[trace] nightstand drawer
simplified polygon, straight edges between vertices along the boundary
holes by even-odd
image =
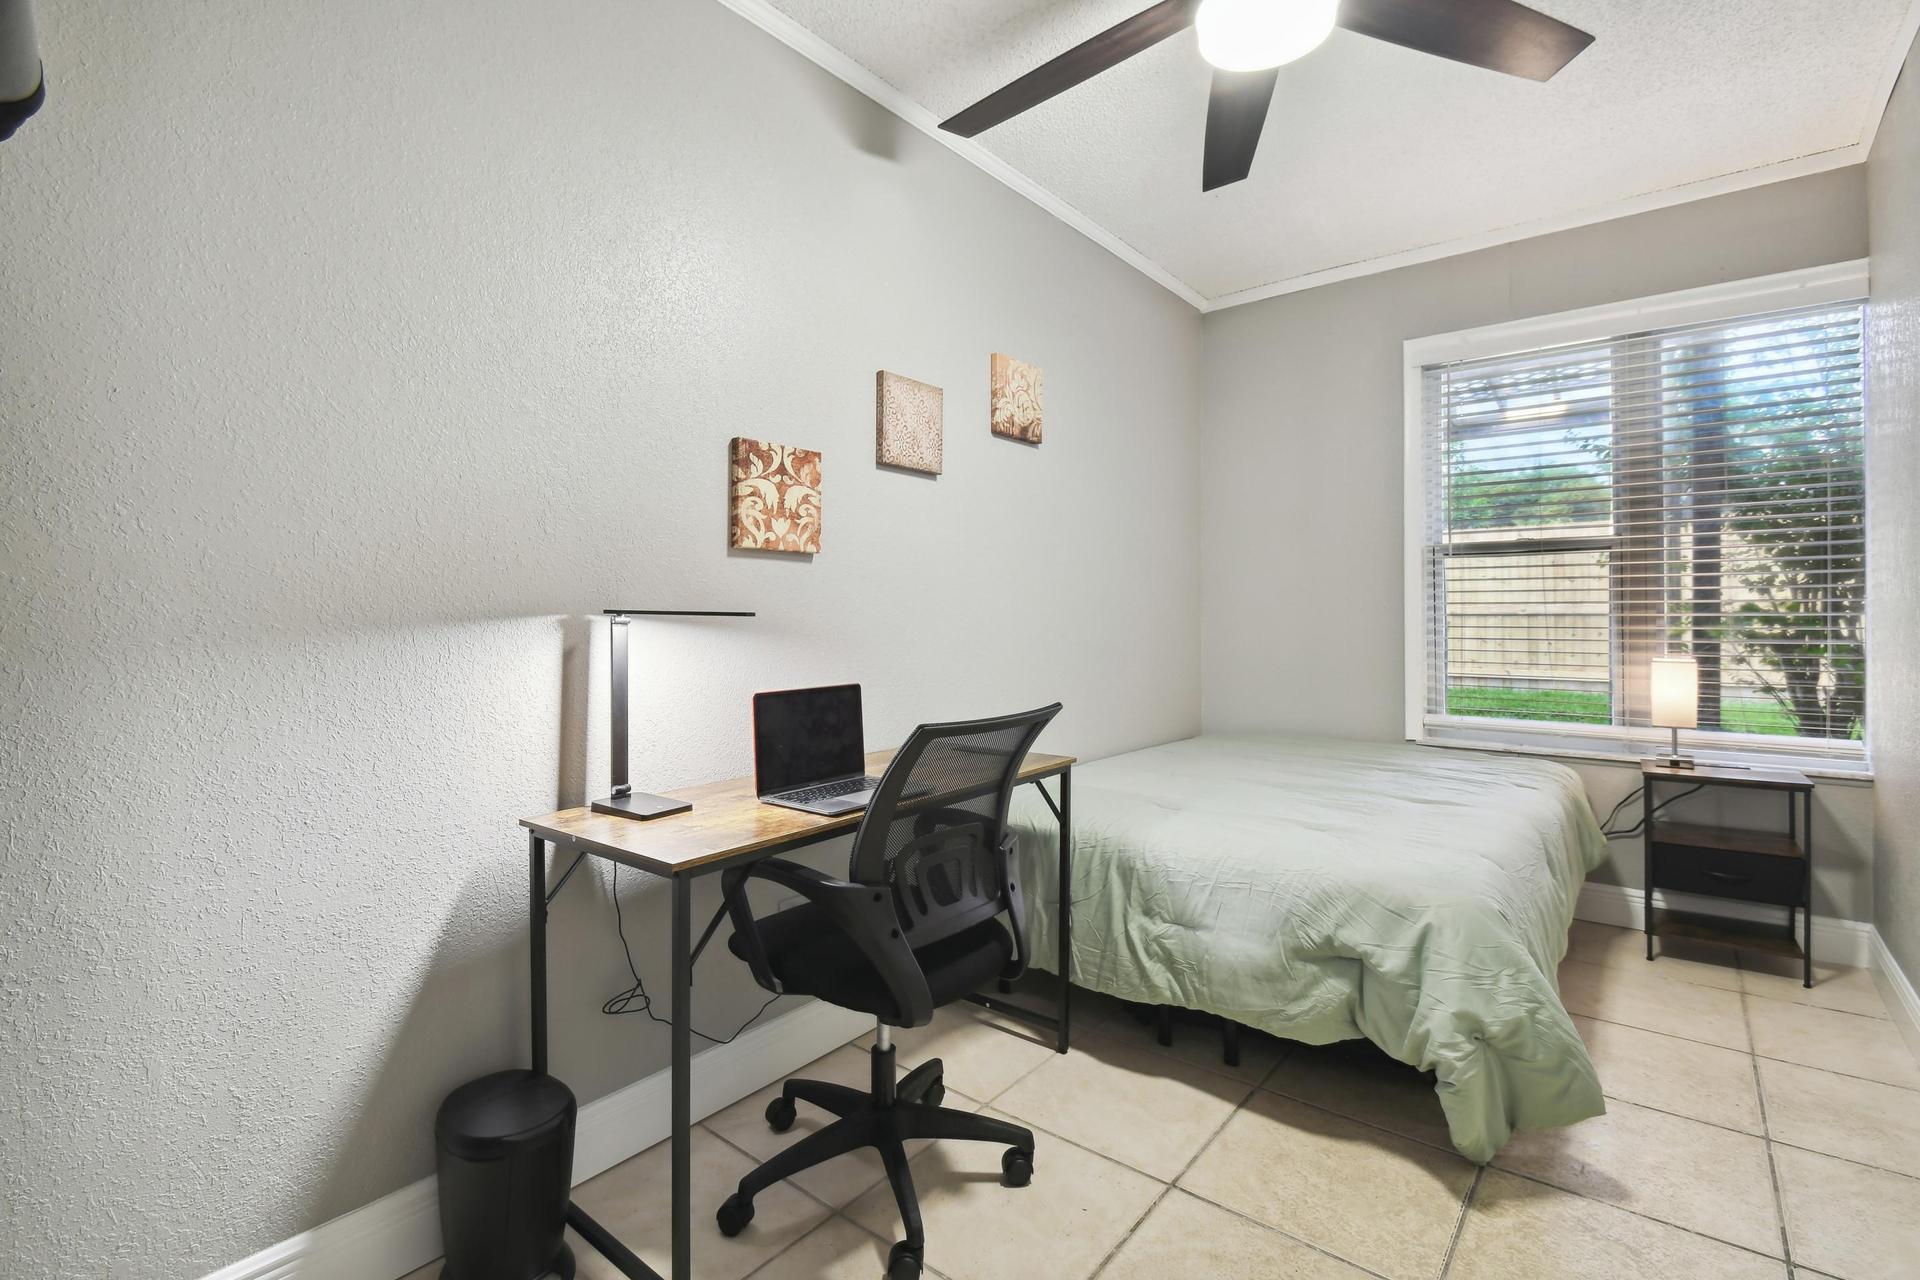
[[[1691,893],[1786,905],[1798,904],[1802,900],[1805,870],[1805,860],[1782,856],[1656,845],[1652,856],[1654,887]]]

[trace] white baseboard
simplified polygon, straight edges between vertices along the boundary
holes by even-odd
[[[1874,965],[1872,925],[1862,922],[1816,916],[1813,929],[1813,952],[1817,961],[1855,967]],[[1583,885],[1575,911],[1576,919],[1634,929],[1644,929],[1644,895],[1641,890],[1590,882]],[[1748,923],[1783,924],[1782,909],[1666,891],[1660,891],[1661,907]]]
[[[431,1175],[367,1205],[206,1275],[202,1280],[386,1280],[403,1276],[441,1256],[436,1181]],[[712,1047],[696,1055],[690,1083],[694,1119],[705,1118],[853,1039],[869,1026],[872,1018],[815,1001],[746,1032],[731,1044]],[[664,1070],[581,1107],[577,1121],[573,1177],[576,1185],[668,1137],[670,1126],[670,1079]]]
[[[1876,928],[1873,933],[1873,966],[1877,974],[1882,992],[1891,1013],[1916,1057],[1920,1057],[1920,994],[1886,945]]]

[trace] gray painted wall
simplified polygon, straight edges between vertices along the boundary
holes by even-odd
[[[1910,657],[1920,626],[1920,463],[1920,51],[1909,58],[1881,126],[1868,165],[1872,275],[1870,311],[1870,560],[1893,569],[1875,575],[1869,639],[1879,657],[1870,692],[1877,779],[1875,790],[1875,920],[1882,937],[1910,980],[1920,979],[1920,667]],[[1910,655],[1896,665],[1888,655]]]
[[[1396,270],[1210,314],[1205,322],[1202,484],[1203,723],[1209,731],[1272,728],[1361,739],[1403,738],[1403,341],[1412,338],[1867,256],[1865,174],[1855,167]],[[1824,912],[1862,920],[1871,913],[1871,789],[1834,785],[1821,788],[1816,906]],[[1638,781],[1630,766],[1581,765],[1601,814]],[[1637,887],[1641,882],[1638,842],[1625,842],[1596,878]]]
[[[894,741],[915,721],[1066,702],[1042,747],[1098,755],[1189,735],[1198,728],[1197,314],[1136,272],[709,0],[148,5],[75,0],[46,15],[49,106],[0,151],[0,526],[7,550],[0,608],[5,977],[0,986],[0,1274],[180,1278],[227,1263],[429,1173],[431,1109],[450,1086],[524,1054],[524,849],[513,820],[598,791],[605,777],[603,605],[755,608],[752,622],[637,626],[634,754],[642,783],[668,787],[749,770],[748,695],[758,688],[861,679],[873,741]],[[664,1029],[597,1010],[625,981],[604,880],[582,874],[553,913],[554,1065],[586,1101],[664,1064]],[[740,433],[824,449],[824,552],[810,563],[725,550],[725,448]],[[946,388],[946,473],[936,481],[874,468],[873,377],[885,366]],[[988,435],[987,360],[998,349],[1045,368],[1047,442],[1037,450]],[[700,965],[700,1025],[729,1029],[759,1000],[723,950]],[[626,875],[620,888],[642,972],[665,981],[660,893]]]

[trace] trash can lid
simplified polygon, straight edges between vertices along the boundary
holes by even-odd
[[[450,1093],[439,1109],[435,1126],[436,1138],[442,1147],[458,1155],[473,1158],[495,1157],[517,1143],[527,1141],[573,1119],[576,1106],[573,1094],[561,1081],[525,1070],[510,1070],[491,1074],[463,1084]]]

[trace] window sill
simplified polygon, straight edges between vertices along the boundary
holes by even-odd
[[[1439,749],[1476,751],[1486,753],[1550,758],[1570,763],[1596,764],[1638,771],[1642,760],[1653,755],[1626,755],[1616,752],[1584,751],[1564,748],[1423,738],[1408,739],[1415,745]],[[1793,769],[1823,783],[1871,787],[1876,779],[1872,769],[1864,764],[1858,768],[1838,768],[1833,765],[1788,759],[1709,761],[1707,755],[1701,754],[1702,763],[1708,762]]]

